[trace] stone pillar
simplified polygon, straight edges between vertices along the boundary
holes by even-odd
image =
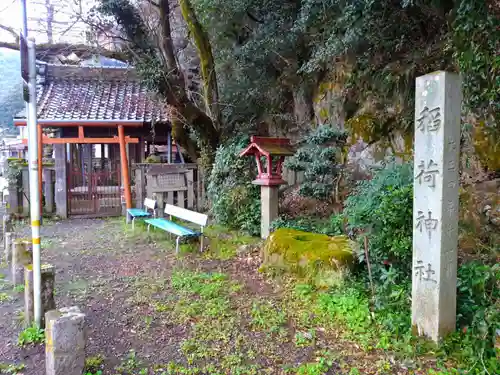
[[[23,168],[22,173],[22,210],[23,216],[29,216],[30,214],[29,191],[29,171],[27,168]]]
[[[4,254],[3,260],[7,265],[11,260],[11,256],[12,256],[11,252],[13,239],[13,233],[11,232],[4,232],[5,234]]]
[[[52,182],[52,173],[53,173],[51,169],[43,169],[43,179],[45,182],[44,186],[45,206],[44,208],[46,213],[51,213],[53,212],[54,200],[54,186]]]
[[[2,233],[4,233],[5,234],[13,231],[13,226],[12,222],[11,215],[3,215],[2,220]],[[4,249],[6,246],[6,234],[4,237]]]
[[[279,191],[279,185],[275,185],[273,186],[261,186],[261,238],[265,239],[269,236],[271,223],[278,217]]]
[[[67,169],[66,144],[54,144],[55,154],[55,195],[56,213],[59,217],[64,218],[68,218],[67,187]]]
[[[41,264],[41,292],[42,314],[42,328],[45,328],[45,313],[56,308],[54,296],[55,276],[55,269],[53,265],[47,264]],[[32,264],[24,266],[24,276],[25,284],[24,297],[25,301],[24,320],[25,327],[31,326],[34,320],[34,307],[33,276],[33,268]]]
[[[145,177],[143,171],[140,167],[135,167],[135,183],[136,203],[136,207],[143,207],[144,199],[145,199],[144,195],[145,187]]]
[[[461,103],[462,99],[460,78],[456,73],[437,72],[422,76],[416,79],[414,184],[413,224],[412,318],[412,324],[416,333],[427,336],[436,342],[445,335],[455,330],[456,318],[456,286],[458,227],[458,208],[460,125]]]
[[[19,212],[19,199],[18,190],[16,185],[10,182],[9,181],[8,188],[8,192],[7,211],[10,214],[18,214]]]
[[[58,310],[51,310],[45,314],[46,330],[45,328],[46,368],[46,375],[82,375],[85,363],[85,346],[86,342],[85,327],[85,315],[76,307],[62,308]]]
[[[24,268],[24,266],[30,264],[32,256],[31,250],[31,241],[24,239],[18,239],[14,241],[13,240],[12,251],[11,276],[13,286],[15,287],[18,282],[22,279],[22,275]]]

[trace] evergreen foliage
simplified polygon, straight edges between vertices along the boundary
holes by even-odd
[[[342,172],[342,165],[338,159],[341,154],[342,147],[345,145],[347,134],[343,131],[328,125],[321,125],[304,138],[303,145],[299,148],[294,156],[286,160],[285,166],[294,171],[303,171],[305,179],[300,185],[299,192],[302,196],[311,197],[323,200],[332,199],[332,194]]]
[[[260,235],[260,188],[251,182],[256,178],[254,159],[246,157],[240,157],[239,153],[249,144],[249,137],[241,137],[218,147],[215,157],[215,162],[208,182],[207,192],[211,202],[211,211],[217,223],[233,228],[243,230],[253,235]]]

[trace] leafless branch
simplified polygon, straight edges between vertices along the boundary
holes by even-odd
[[[4,30],[10,33],[15,39],[16,43],[19,43],[19,37],[20,37],[18,32],[16,32],[14,28],[1,24],[0,25],[0,29]]]

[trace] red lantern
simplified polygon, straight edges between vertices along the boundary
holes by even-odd
[[[258,172],[257,179],[253,181],[253,183],[264,186],[272,186],[286,183],[282,178],[282,166],[285,157],[294,155],[294,150],[288,138],[278,138],[251,136],[251,143],[245,150],[240,153],[240,156],[254,155],[257,164]],[[263,157],[266,161],[263,163]]]

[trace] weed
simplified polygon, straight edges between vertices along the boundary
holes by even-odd
[[[14,292],[19,293],[20,293],[24,292],[25,288],[25,285],[23,284],[19,284],[14,287]]]
[[[18,365],[2,363],[0,361],[0,374],[1,374],[22,375],[21,370],[22,372],[25,368],[25,364],[20,364]]]
[[[173,306],[171,305],[158,302],[155,302],[153,305],[155,312],[160,313],[171,311],[173,308]]]
[[[147,374],[147,372],[143,372],[144,369],[141,369],[142,363],[137,357],[135,350],[130,350],[128,356],[123,359],[121,364],[116,367],[116,371],[123,373],[129,373],[138,375]]]
[[[6,293],[0,293],[0,303],[7,302],[11,300],[11,297]]]
[[[42,343],[45,338],[44,330],[37,326],[38,325],[33,324],[33,325],[25,329],[19,334],[18,341],[18,346],[25,346],[31,344],[35,344]]]
[[[272,333],[278,333],[283,332],[286,321],[286,313],[277,307],[273,305],[272,301],[265,301],[263,302],[254,302],[252,308],[251,312],[252,322],[252,326],[257,329],[262,330],[268,331]]]
[[[306,347],[312,345],[316,337],[316,332],[313,328],[307,332],[297,332],[295,335],[295,345],[298,347]]]
[[[297,375],[323,375],[333,366],[333,361],[324,357],[319,357],[315,363],[308,363],[302,364],[298,367],[286,370],[285,371],[289,373],[293,373]]]
[[[102,368],[104,360],[104,358],[102,355],[98,354],[99,355],[92,356],[85,359],[85,365],[84,370],[86,373],[86,375],[99,375],[99,372]]]

